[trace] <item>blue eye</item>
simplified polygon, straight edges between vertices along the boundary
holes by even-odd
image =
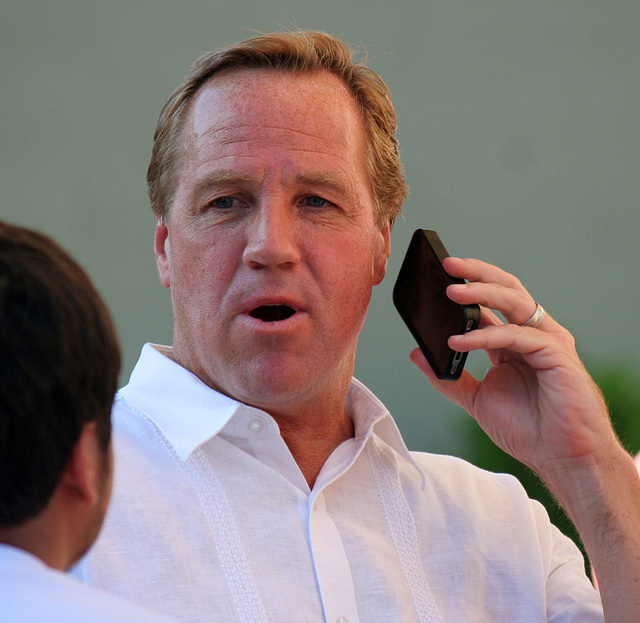
[[[221,197],[213,201],[213,205],[218,208],[223,210],[233,208],[236,200],[232,197],[224,196],[226,197]]]
[[[316,196],[307,196],[305,199],[306,204],[310,207],[318,208],[325,207],[328,202],[324,199],[320,197]]]

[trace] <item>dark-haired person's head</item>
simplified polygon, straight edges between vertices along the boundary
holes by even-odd
[[[32,522],[51,507],[54,494],[61,486],[70,484],[80,498],[98,509],[90,523],[96,524],[78,547],[77,556],[88,547],[97,534],[108,499],[111,479],[110,412],[115,394],[120,366],[120,353],[115,330],[107,308],[85,272],[59,245],[45,235],[23,228],[0,222],[0,541],[17,528]],[[97,465],[89,458],[92,452],[97,458]]]

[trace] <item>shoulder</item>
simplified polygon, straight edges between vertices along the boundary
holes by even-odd
[[[460,490],[474,489],[480,486],[512,495],[523,494],[526,498],[526,491],[515,477],[509,474],[501,474],[487,471],[476,466],[463,459],[453,456],[411,451],[410,453],[415,462],[423,471],[434,487],[440,487],[445,489],[454,488],[457,494]]]
[[[0,570],[0,581],[4,587],[0,594],[0,610],[3,614],[2,620],[7,622],[44,621],[51,623],[79,623],[89,621],[93,623],[104,623],[115,621],[122,623],[171,623],[170,619],[140,608],[118,597],[83,584],[67,574],[43,566],[32,567],[27,574],[21,571],[5,575],[6,570]],[[37,593],[38,599],[32,597]]]
[[[425,490],[432,503],[446,511],[454,511],[460,519],[465,519],[476,524],[482,523],[489,529],[493,528],[500,530],[499,526],[512,525],[530,526],[533,531],[547,533],[547,538],[551,538],[552,525],[543,506],[535,500],[530,499],[522,484],[512,475],[489,472],[457,457],[417,452],[411,452],[411,456],[425,474]]]

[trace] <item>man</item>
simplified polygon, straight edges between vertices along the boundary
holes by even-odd
[[[166,104],[158,124],[148,179],[152,205],[157,215],[155,250],[161,283],[171,289],[174,318],[173,347],[145,345],[140,361],[115,404],[117,466],[114,502],[99,543],[78,570],[87,581],[126,592],[142,604],[153,604],[188,621],[535,621],[602,621],[600,598],[587,579],[578,550],[551,526],[544,512],[511,477],[490,475],[454,458],[408,452],[390,415],[372,393],[352,378],[357,341],[373,287],[383,279],[390,250],[390,230],[406,193],[395,137],[395,116],[387,89],[378,76],[352,61],[348,51],[338,40],[321,33],[264,35],[202,57]],[[465,406],[500,445],[540,472],[575,520],[600,574],[607,617],[617,621],[639,604],[619,566],[638,580],[639,483],[632,462],[614,438],[601,397],[578,360],[569,334],[541,311],[514,277],[479,261],[450,258],[446,270],[472,282],[448,291],[454,301],[484,305],[481,329],[450,341],[459,350],[487,349],[494,364],[481,383],[466,373],[456,384],[436,383],[419,351],[411,355],[438,389]],[[503,325],[490,309],[500,310],[511,322]]]
[[[160,623],[167,620],[73,580],[62,573],[85,553],[98,534],[109,499],[112,480],[112,464],[110,415],[120,364],[120,355],[113,324],[104,304],[83,270],[56,244],[42,234],[0,222],[0,619],[4,622],[135,622]]]

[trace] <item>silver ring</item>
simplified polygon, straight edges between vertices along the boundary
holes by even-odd
[[[531,317],[525,322],[520,326],[535,328],[539,326],[546,316],[546,312],[540,304],[536,302],[536,307],[535,311]]]

